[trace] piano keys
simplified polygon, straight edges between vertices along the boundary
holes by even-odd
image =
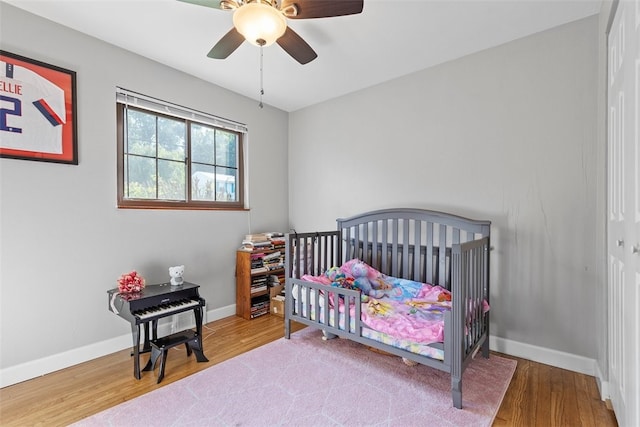
[[[134,372],[134,377],[140,380],[140,353],[149,352],[151,348],[150,341],[152,335],[153,339],[157,339],[157,323],[159,319],[191,310],[195,313],[196,333],[201,350],[202,348],[202,328],[203,308],[206,304],[204,299],[199,296],[198,285],[186,281],[180,286],[175,287],[167,283],[146,286],[140,293],[124,294],[119,293],[117,288],[108,291],[109,310],[130,322],[133,342]],[[140,349],[140,325],[144,326],[144,341],[142,349]],[[198,362],[207,361],[203,354],[196,354]],[[149,329],[151,323],[151,335]]]

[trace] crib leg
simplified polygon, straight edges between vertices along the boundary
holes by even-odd
[[[323,337],[322,339],[326,341],[327,340],[333,339],[337,338],[337,335],[328,332],[322,329]]]
[[[489,353],[490,349],[489,348],[489,341],[488,336],[483,343],[482,346],[482,354],[485,359],[488,359],[489,357]]]
[[[451,389],[453,404],[454,407],[458,409],[462,409],[462,378],[456,378],[452,376],[451,379]]]
[[[284,332],[284,338],[286,339],[290,339],[290,334],[291,322],[289,319],[285,319],[284,324],[285,327]]]

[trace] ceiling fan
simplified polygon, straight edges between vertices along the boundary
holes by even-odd
[[[223,10],[232,10],[234,27],[217,42],[206,56],[217,59],[225,59],[233,52],[246,40],[257,46],[269,46],[275,42],[291,56],[301,64],[309,63],[317,57],[316,52],[293,30],[287,26],[287,19],[305,19],[333,17],[362,13],[363,7],[363,0],[178,0],[180,1]]]

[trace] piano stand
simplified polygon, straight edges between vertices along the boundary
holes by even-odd
[[[158,376],[157,383],[161,382],[164,376],[167,353],[169,349],[178,345],[185,344],[187,353],[187,357],[194,353],[198,362],[209,362],[202,351],[201,338],[197,333],[192,330],[186,330],[174,334],[150,341],[151,349],[151,356],[143,371],[151,371],[155,369],[158,358],[160,358],[160,366]]]
[[[133,343],[133,348],[130,355],[134,357],[134,377],[137,379],[141,379],[140,364],[140,354],[151,352],[151,347],[150,342],[157,339],[157,327],[158,321],[154,320],[152,321],[143,323],[144,333],[144,339],[142,349],[140,347],[140,325],[131,324]],[[149,323],[151,323],[151,335],[150,332],[150,328]]]

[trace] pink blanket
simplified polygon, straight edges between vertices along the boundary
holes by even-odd
[[[362,290],[362,321],[369,328],[398,338],[426,344],[444,341],[444,313],[451,309],[451,293],[442,287],[384,275],[361,261],[352,259],[339,268],[340,275],[336,274],[336,269],[331,269],[323,276],[313,276],[305,275],[301,279],[322,284],[331,287],[347,287]],[[358,284],[365,275],[368,279],[372,289],[367,294],[365,289],[359,289]],[[486,301],[482,301],[482,312],[488,311],[489,307]],[[470,308],[481,307],[479,303],[470,301]],[[339,311],[344,311],[343,303],[341,299]],[[330,298],[330,305],[334,301]],[[350,311],[353,313],[353,306]]]

